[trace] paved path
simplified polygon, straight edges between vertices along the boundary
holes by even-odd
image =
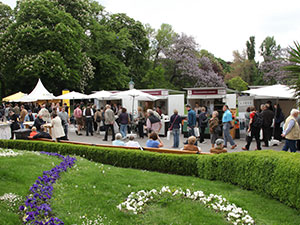
[[[100,135],[94,133],[94,136],[87,136],[85,135],[85,131],[83,131],[83,135],[80,136],[76,135],[74,131],[69,131],[69,140],[72,141],[77,141],[89,143],[94,144],[111,144],[111,135],[109,135],[108,140],[109,141],[103,141],[104,135],[104,131],[103,133],[102,131]],[[233,150],[230,149],[230,146],[228,142],[229,149],[228,147],[229,152],[235,152],[244,151],[241,149],[246,143],[245,138],[241,138],[241,139],[234,140],[238,146]],[[209,151],[211,147],[210,140],[206,138],[206,143],[204,144],[197,145],[201,147],[202,152],[209,152]],[[161,140],[162,140],[164,144],[164,148],[171,148],[173,142],[172,138],[168,142],[167,138],[162,137]],[[281,151],[283,146],[282,142],[279,146],[263,147],[261,148],[264,149],[270,149],[274,150]],[[142,139],[138,138],[135,140],[138,141],[141,145],[142,146],[146,146],[146,144],[147,138]],[[179,149],[183,147],[183,142],[187,139],[182,136],[181,134],[180,139],[180,144]],[[250,150],[254,150],[256,147],[256,143],[257,142],[253,141],[250,147]]]

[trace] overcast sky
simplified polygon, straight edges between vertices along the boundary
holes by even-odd
[[[267,36],[274,36],[277,43],[284,47],[293,45],[293,41],[300,41],[300,0],[294,0],[211,0],[209,1],[193,0],[98,0],[110,13],[125,13],[129,16],[144,23],[148,23],[153,27],[157,29],[163,23],[167,23],[173,26],[174,30],[178,33],[185,33],[194,37],[202,49],[206,49],[211,52],[216,56],[228,60],[233,60],[232,51],[237,50],[242,51],[245,47],[245,43],[253,34],[256,38],[256,43],[257,51],[263,39]],[[4,3],[14,7],[17,2],[14,0],[0,0]]]

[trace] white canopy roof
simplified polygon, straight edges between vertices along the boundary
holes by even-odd
[[[152,95],[141,91],[136,89],[132,89],[130,90],[124,91],[116,93],[111,96],[115,97],[119,97],[120,98],[128,96],[140,101],[154,101],[158,100],[158,98]]]
[[[278,84],[276,85],[268,86],[255,89],[247,90],[248,91],[243,91],[243,93],[247,93],[251,95],[257,96],[261,96],[265,97],[274,98],[294,99],[296,98],[295,95],[295,90],[292,89],[285,85]]]
[[[55,99],[55,96],[46,89],[42,83],[40,79],[39,79],[37,84],[33,90],[30,94],[21,98],[15,101],[22,102],[32,102],[40,100],[50,100]]]
[[[99,91],[92,94],[88,95],[88,98],[92,99],[105,100],[119,99],[118,97],[114,97],[111,95],[114,95],[110,92],[103,90],[101,91]]]
[[[70,100],[75,99],[89,99],[88,95],[73,91],[71,92],[70,92],[66,94],[61,95],[56,97],[56,99],[72,99]]]

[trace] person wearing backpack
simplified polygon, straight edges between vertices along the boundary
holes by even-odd
[[[250,114],[250,119],[248,131],[247,131],[249,135],[246,137],[247,142],[246,146],[241,149],[245,150],[249,150],[253,137],[255,138],[257,145],[257,150],[261,150],[260,136],[260,132],[263,122],[263,120],[261,114],[257,112],[255,107],[251,105],[250,109],[251,113]]]

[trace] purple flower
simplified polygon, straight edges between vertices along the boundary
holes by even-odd
[[[55,153],[41,152],[41,154],[45,154],[51,156],[56,156],[64,160],[60,164],[48,171],[43,171],[43,177],[39,176],[35,183],[34,183],[30,189],[31,194],[26,197],[25,205],[28,207],[28,212],[26,212],[26,216],[27,215],[25,224],[35,224],[40,225],[38,224],[45,225],[47,224],[52,225],[63,225],[64,223],[60,219],[51,217],[47,223],[45,220],[47,216],[48,219],[50,214],[52,210],[50,206],[47,202],[52,197],[53,191],[53,183],[55,183],[58,178],[60,178],[59,174],[67,169],[72,167],[75,163],[76,159],[68,156],[65,157],[59,154]],[[25,208],[22,204],[19,208],[20,211],[24,211]]]

